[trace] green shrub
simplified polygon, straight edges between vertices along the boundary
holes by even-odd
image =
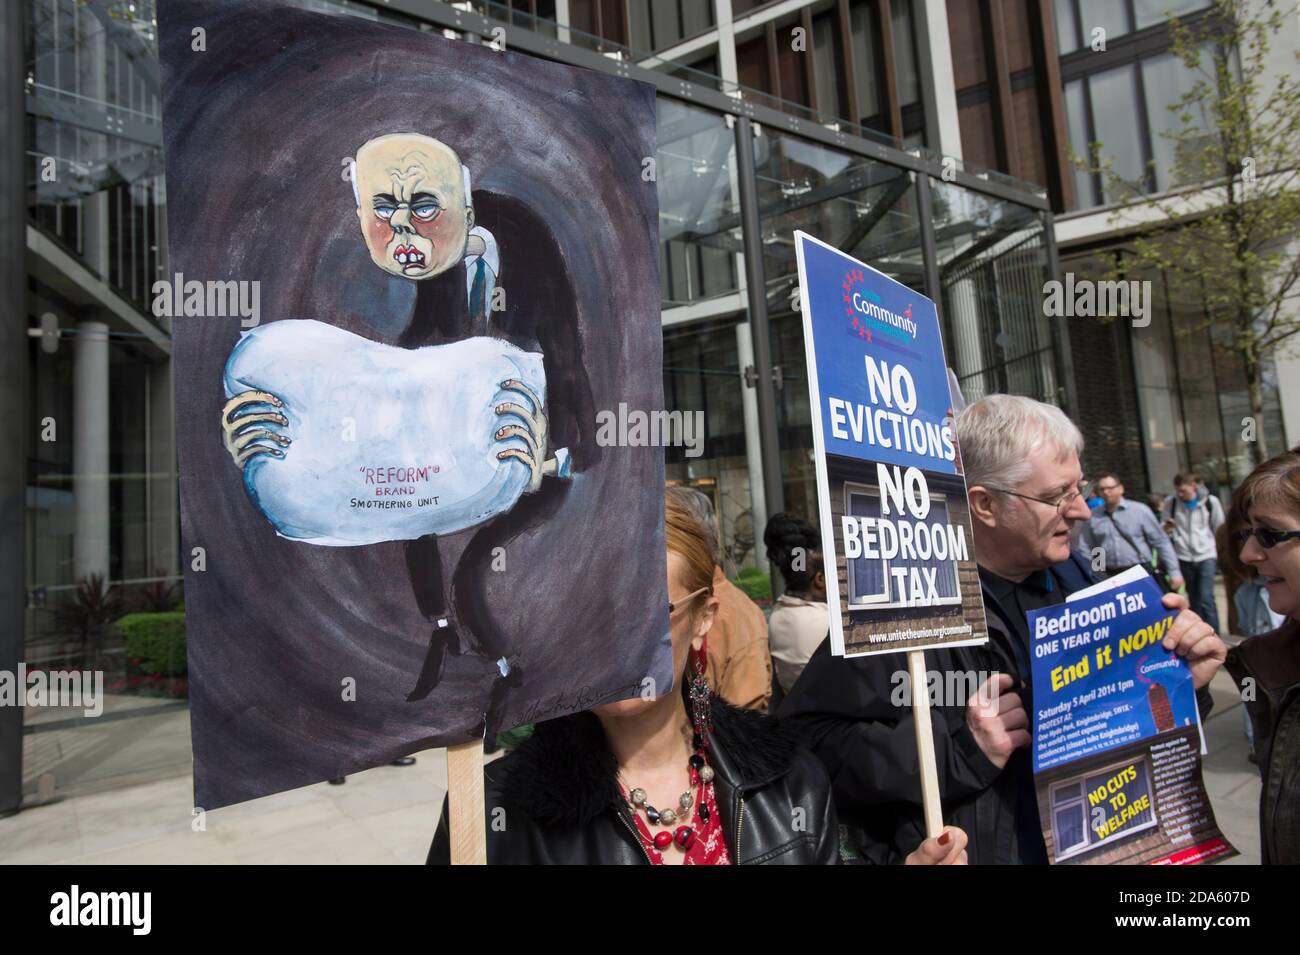
[[[139,673],[148,675],[177,676],[185,674],[187,666],[185,631],[185,615],[183,611],[147,612],[129,614],[116,621],[125,638],[126,656]]]
[[[733,583],[755,602],[770,602],[772,598],[771,577],[758,568],[751,566],[745,566],[739,572]]]

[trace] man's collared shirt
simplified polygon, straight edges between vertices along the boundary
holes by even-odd
[[[1081,534],[1081,542],[1088,551],[1101,547],[1105,556],[1105,574],[1110,575],[1136,565],[1150,569],[1152,549],[1158,553],[1161,566],[1171,576],[1179,576],[1179,562],[1171,542],[1160,526],[1157,518],[1150,508],[1121,498],[1114,511],[1108,511],[1104,505],[1092,511],[1092,517]]]

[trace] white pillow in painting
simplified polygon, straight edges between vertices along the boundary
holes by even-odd
[[[499,339],[481,336],[446,345],[404,349],[373,342],[333,326],[312,320],[281,320],[245,332],[227,360],[223,381],[227,398],[252,390],[268,392],[283,400],[283,409],[257,403],[232,414],[234,420],[250,411],[281,411],[289,424],[271,429],[292,439],[281,458],[259,453],[246,461],[243,477],[249,496],[281,536],[320,545],[356,545],[455,532],[480,523],[511,508],[530,481],[530,467],[516,458],[497,459],[498,452],[512,447],[528,453],[527,443],[520,437],[494,438],[502,425],[524,424],[517,416],[497,414],[496,406],[509,401],[532,411],[521,392],[500,388],[507,379],[522,381],[545,403],[543,358]]]

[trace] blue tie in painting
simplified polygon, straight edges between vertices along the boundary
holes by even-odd
[[[167,174],[169,281],[153,290],[172,327],[196,805],[210,809],[379,765],[423,748],[450,745],[673,685],[665,568],[662,448],[600,446],[595,424],[601,411],[626,407],[647,413],[663,407],[656,184],[641,177],[646,158],[655,156],[655,98],[652,86],[409,29],[312,12],[271,0],[159,0],[159,35]]]

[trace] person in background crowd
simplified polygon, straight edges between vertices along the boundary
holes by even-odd
[[[1179,590],[1184,584],[1172,543],[1149,508],[1126,499],[1124,485],[1114,473],[1107,472],[1098,477],[1093,486],[1103,499],[1103,504],[1091,510],[1091,516],[1080,537],[1080,546],[1091,553],[1095,548],[1103,549],[1105,561],[1099,576],[1111,577],[1138,565],[1151,572],[1157,568],[1163,573],[1153,573],[1157,578],[1166,577],[1169,590]],[[1158,565],[1153,565],[1152,552],[1158,556]]]
[[[802,672],[808,660],[828,635],[829,625],[826,585],[820,533],[816,528],[798,515],[784,512],[771,516],[764,531],[763,540],[768,558],[779,569],[787,589],[778,599],[768,622],[771,651],[778,681],[783,692],[788,694]]]
[[[1046,863],[1047,857],[1030,760],[1029,714],[1034,707],[1028,610],[1061,604],[1069,594],[1093,583],[1088,562],[1068,547],[1071,526],[1090,519],[1081,472],[1082,435],[1059,408],[1022,397],[995,394],[976,401],[957,416],[956,429],[964,466],[989,637],[987,645],[926,650],[926,665],[931,670],[976,674],[993,670],[980,693],[969,699],[942,699],[931,711],[941,798],[947,821],[968,831],[972,863]],[[827,643],[820,646],[780,711],[783,721],[799,730],[828,768],[842,825],[855,828],[862,853],[879,858],[893,858],[923,832],[922,799],[912,709],[891,699],[899,675],[909,669],[903,652],[846,659],[832,657]],[[1163,604],[1178,611],[1162,644],[1184,658],[1190,667],[1203,714],[1212,705],[1205,687],[1225,657],[1226,646],[1206,623],[1186,609],[1186,597],[1166,593]]]
[[[1215,579],[1217,566],[1215,533],[1225,520],[1222,504],[1208,490],[1194,473],[1177,474],[1174,479],[1175,494],[1166,499],[1163,515],[1163,527],[1171,538],[1181,566],[1181,575],[1186,580],[1191,608],[1218,632],[1220,625],[1215,594]]]
[[[1163,520],[1164,500],[1164,496],[1158,493],[1151,493],[1146,496],[1146,503],[1156,517]],[[1090,503],[1090,509],[1097,505]]]
[[[738,707],[766,712],[772,689],[772,661],[768,646],[768,626],[762,610],[742,591],[728,580],[721,566],[722,556],[714,508],[709,498],[698,490],[679,486],[670,486],[666,493],[693,516],[708,535],[715,564],[713,593],[720,603],[709,634],[708,658],[705,676],[710,686],[726,701]]]
[[[1265,864],[1300,864],[1300,453],[1294,450],[1262,464],[1252,472],[1238,490],[1235,501],[1246,521],[1239,531],[1240,559],[1262,581],[1270,610],[1286,618],[1282,625],[1268,634],[1248,638],[1228,653],[1227,669],[1242,690],[1244,703],[1253,723],[1254,746],[1262,778],[1260,811],[1261,861]]]
[[[487,826],[488,864],[836,864],[840,858],[838,819],[822,764],[769,716],[733,707],[710,690],[704,678],[706,644],[719,604],[713,593],[714,563],[706,532],[672,496],[665,501],[667,574],[673,667],[682,688],[648,700],[639,696],[538,724],[533,734],[516,749],[485,767],[487,819],[504,812],[505,826]],[[966,834],[947,826],[939,836],[922,842],[907,858],[911,864],[964,864]],[[429,854],[429,863],[447,863],[451,855],[446,802]]]

